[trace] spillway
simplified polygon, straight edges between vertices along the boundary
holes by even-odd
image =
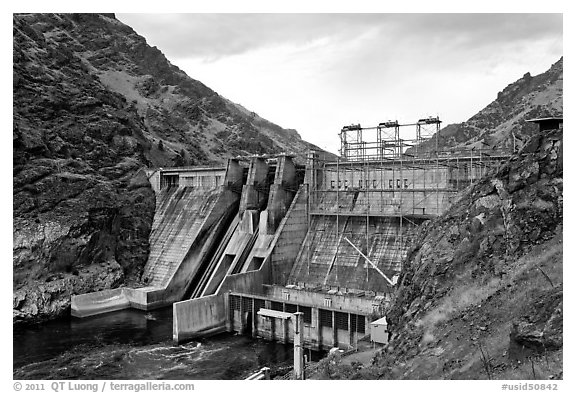
[[[238,210],[240,202],[240,193],[238,189],[242,183],[244,170],[236,160],[230,160],[225,168],[205,168],[175,169],[153,172],[149,177],[156,194],[156,208],[150,240],[150,253],[142,275],[142,281],[145,286],[138,288],[121,288],[95,293],[91,293],[72,297],[72,316],[84,317],[131,307],[146,310],[167,306],[182,299],[202,281],[213,255],[218,249]]]
[[[195,242],[198,243],[198,239],[207,236],[200,233],[206,219],[212,211],[218,199],[220,191],[215,189],[209,190],[199,190],[189,187],[175,187],[162,190],[158,195],[156,212],[150,239],[150,253],[143,274],[143,281],[154,287],[161,287],[166,285],[188,253]]]

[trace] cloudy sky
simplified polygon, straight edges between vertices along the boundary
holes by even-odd
[[[495,99],[498,92],[528,71],[535,75],[545,71],[563,55],[562,41],[563,21],[561,14],[117,14],[118,19],[129,25],[146,38],[149,44],[158,47],[170,61],[223,96],[286,128],[296,128],[303,138],[333,152],[340,146],[337,135],[342,126],[354,123],[371,126],[388,119],[411,122],[428,115],[439,115],[445,124],[464,121]]]

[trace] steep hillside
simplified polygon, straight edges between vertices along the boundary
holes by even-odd
[[[409,253],[389,317],[394,335],[391,345],[377,364],[386,368],[392,378],[441,378],[456,379],[471,378],[526,379],[562,378],[562,231],[563,197],[562,132],[556,131],[533,137],[518,157],[514,157],[491,176],[486,177],[466,192],[446,214],[422,228],[414,247]]]
[[[14,321],[36,321],[61,315],[66,312],[71,294],[113,287],[127,281],[137,284],[148,253],[148,239],[155,207],[154,195],[141,168],[148,166],[174,166],[194,164],[213,164],[238,154],[291,152],[302,154],[314,146],[304,142],[295,130],[286,130],[227,100],[169,63],[158,49],[147,45],[145,39],[109,14],[23,14],[13,16],[13,227]]]
[[[432,379],[563,379],[563,251],[562,228],[563,206],[563,163],[562,131],[554,130],[531,138],[521,151],[498,169],[464,191],[457,202],[442,216],[422,225],[406,259],[392,306],[386,315],[393,335],[388,347],[378,351],[363,365],[325,362],[320,376],[333,378]]]
[[[527,122],[528,119],[563,114],[563,57],[547,71],[534,77],[527,73],[520,79],[506,87],[503,91],[499,92],[495,100],[467,121],[459,124],[451,124],[445,127],[439,132],[439,145],[453,147],[461,145],[475,146],[479,148],[505,147],[520,146],[536,133],[538,128],[535,124]]]

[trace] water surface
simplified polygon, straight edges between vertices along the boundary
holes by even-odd
[[[228,333],[176,346],[172,341],[172,307],[163,309],[147,312],[136,310],[124,310],[104,315],[81,319],[73,318],[48,322],[37,326],[15,327],[13,334],[13,370],[15,379],[227,379],[240,379],[265,366],[282,370],[292,364],[293,346]]]

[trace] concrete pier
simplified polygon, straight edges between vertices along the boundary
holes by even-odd
[[[174,321],[173,338],[175,342],[180,342],[203,334],[204,324],[209,325],[214,331],[225,330],[230,321],[229,314],[225,314],[227,320],[222,320],[220,314],[206,315],[206,321],[200,323],[195,319],[197,314],[196,307],[205,307],[204,303],[198,302],[202,299],[211,298],[210,302],[222,304],[230,291],[237,291],[256,294],[263,293],[266,284],[271,282],[273,266],[273,261],[282,261],[291,256],[289,252],[299,245],[294,245],[294,236],[303,238],[305,231],[305,217],[306,199],[305,187],[301,186],[274,235],[259,235],[258,239],[261,239],[261,243],[256,242],[247,260],[252,261],[255,255],[260,255],[262,262],[252,270],[226,275],[213,295],[196,299],[184,300],[174,304]]]
[[[227,294],[228,298],[229,318],[227,325],[227,330],[242,333],[246,326],[252,326],[252,334],[270,340],[282,342],[294,342],[294,322],[285,316],[298,312],[302,312],[301,341],[301,347],[317,350],[338,347],[342,349],[348,349],[355,346],[358,341],[370,337],[370,323],[374,315],[382,312],[382,299],[378,296],[321,292],[311,292],[304,289],[299,289],[265,285],[263,293],[259,294],[252,294],[232,292]]]

